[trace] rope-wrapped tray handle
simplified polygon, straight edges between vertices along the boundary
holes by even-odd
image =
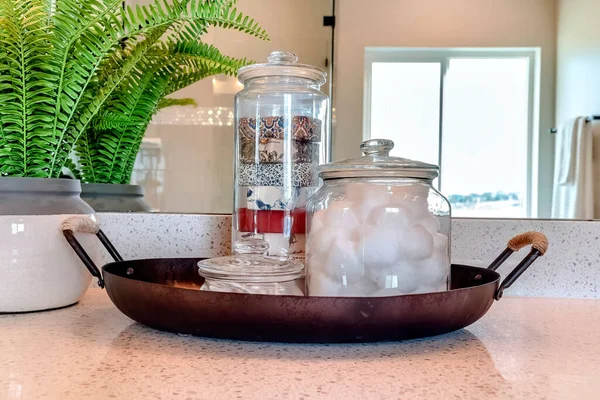
[[[539,255],[544,255],[548,248],[548,240],[546,236],[542,233],[534,231],[530,231],[516,236],[509,240],[507,247],[514,252],[518,251],[522,248],[529,245],[533,248],[538,250],[541,254]]]
[[[61,231],[70,231],[74,233],[78,232],[83,233],[97,234],[100,230],[100,228],[96,221],[89,217],[74,216],[66,219],[61,225]]]
[[[534,231],[530,231],[518,235],[509,240],[507,247],[490,265],[488,269],[495,271],[515,252],[526,246],[531,246],[530,252],[509,274],[501,283],[495,295],[496,300],[502,298],[504,290],[512,285],[527,268],[539,257],[543,255],[547,252],[549,246],[547,237],[542,233]]]

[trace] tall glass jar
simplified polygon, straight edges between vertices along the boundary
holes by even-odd
[[[359,297],[404,295],[448,290],[450,275],[450,203],[432,186],[432,182],[438,175],[438,166],[388,155],[394,145],[391,140],[376,140],[365,141],[361,146],[364,156],[323,165],[318,168],[323,184],[308,203],[308,236],[306,262],[307,291],[309,296]]]
[[[306,236],[306,202],[318,187],[317,165],[327,162],[329,142],[329,98],[318,89],[325,83],[326,73],[317,67],[297,63],[298,58],[292,53],[276,51],[270,54],[267,63],[251,65],[240,69],[237,76],[244,87],[235,97],[235,118],[236,136],[234,206],[232,241],[264,239],[270,245],[266,255],[277,256],[287,256],[303,259]]]

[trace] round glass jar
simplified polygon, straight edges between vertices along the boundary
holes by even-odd
[[[298,261],[286,257],[268,256],[263,255],[269,249],[263,238],[255,237],[242,241],[238,241],[234,246],[234,255],[203,260],[198,263],[198,272],[206,280],[200,290],[208,291],[268,295],[280,295],[303,296],[303,292],[298,284],[298,279],[302,278],[304,265]]]
[[[432,186],[432,182],[438,175],[438,166],[388,155],[394,145],[392,141],[377,139],[364,142],[360,146],[365,156],[319,166],[319,174],[324,184],[308,202],[307,210],[308,230],[306,257],[307,292],[309,296],[328,296],[355,297],[388,296],[444,291],[448,289],[450,274],[450,202]]]
[[[232,243],[262,235],[269,245],[267,255],[286,256],[303,259],[306,239],[306,202],[318,187],[317,165],[327,162],[329,147],[329,98],[318,89],[325,83],[326,72],[313,66],[298,63],[295,54],[277,51],[270,54],[267,63],[247,66],[239,70],[238,77],[244,88],[235,95],[235,130],[236,134],[234,203]]]

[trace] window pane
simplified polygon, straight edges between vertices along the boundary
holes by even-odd
[[[401,63],[385,62],[374,62],[372,66],[371,89],[371,116],[370,137],[392,139],[396,145],[391,154],[435,164],[439,162],[439,117],[440,83],[441,64],[435,63],[405,62]]]
[[[527,217],[528,137],[528,109],[529,77],[528,58],[479,59],[457,58],[449,60],[449,67],[444,84],[441,190],[451,200],[453,216],[462,217]]]

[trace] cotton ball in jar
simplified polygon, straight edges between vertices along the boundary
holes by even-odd
[[[313,231],[318,231],[324,228],[325,226],[325,210],[316,210],[312,215],[310,219],[310,230]]]
[[[363,265],[362,261],[359,257],[357,246],[351,239],[341,233],[331,245],[324,264],[315,263],[322,266],[322,272],[326,274],[337,281],[347,285],[361,280],[363,273]],[[310,267],[313,268],[313,263]]]
[[[448,236],[437,233],[433,235],[434,249],[432,256],[425,260],[421,261],[417,264],[417,275],[421,286],[431,289],[436,289],[433,291],[443,290],[447,290],[447,282],[450,271],[450,262],[448,248]]]
[[[437,233],[433,235],[432,234],[433,239],[433,243],[434,251],[435,252],[439,254],[443,254],[448,260],[449,258],[449,239],[447,235],[441,233]]]
[[[400,205],[391,204],[393,205],[389,205],[379,206],[372,210],[367,220],[368,223],[379,226],[382,225],[387,225],[395,227],[397,229],[403,229],[411,224],[414,218],[412,211]]]
[[[419,271],[417,276],[421,286],[429,287],[444,288],[441,290],[447,290],[447,282],[449,274],[449,267],[441,257],[433,257],[419,263]]]
[[[430,186],[425,184],[409,184],[405,185],[400,185],[391,187],[393,193],[392,196],[394,200],[402,201],[411,200],[427,200],[429,194]]]
[[[336,281],[323,273],[311,270],[308,276],[308,296],[338,296],[339,292],[342,287],[341,283]]]
[[[360,189],[362,191],[359,197],[358,193],[359,189],[354,187],[350,193],[357,191],[349,197],[352,197],[357,216],[360,221],[366,221],[371,213],[375,208],[389,204],[392,198],[392,193],[389,186],[385,185],[377,185],[373,184],[369,185],[363,184]]]
[[[393,187],[393,193],[391,197],[394,203],[401,204],[412,211],[415,217],[419,218],[429,214],[429,205],[428,203],[429,187],[422,185],[408,185],[406,186],[399,186]]]
[[[335,228],[327,228],[315,229],[311,228],[310,233],[309,231],[306,247],[306,252],[312,254],[322,255],[326,255],[330,250],[333,243],[337,238],[341,231]]]
[[[400,260],[409,261],[414,261],[423,260],[431,256],[433,251],[433,239],[431,234],[421,225],[413,225],[406,229],[397,230],[397,246],[400,257],[399,258]]]
[[[378,286],[378,289],[393,289],[396,295],[407,294],[411,293],[419,287],[419,279],[416,266],[410,263],[404,262],[399,262],[393,266],[383,269],[368,269],[366,272],[366,276]]]
[[[341,236],[346,236],[353,233],[355,229],[359,226],[359,222],[351,208],[351,203],[347,201],[338,201],[332,203],[327,210],[320,210],[314,213],[312,218],[310,231],[308,235],[307,250],[310,253],[326,255],[332,247],[335,240]]]
[[[420,218],[426,216],[430,214],[429,207],[426,198],[424,199],[417,199],[407,200],[402,203],[403,205],[412,211],[416,218]]]
[[[357,183],[347,183],[345,190],[345,196],[347,200],[356,203],[362,203],[363,195],[370,185],[365,184]]]
[[[361,239],[358,246],[358,250],[362,252],[362,256],[365,267],[370,268],[386,268],[392,266],[399,260],[400,254],[400,249],[397,236],[398,229],[394,227],[385,225],[381,226],[371,225],[365,225],[361,233]]]
[[[422,226],[432,235],[440,231],[440,223],[438,219],[433,215],[428,213],[428,214],[418,219],[418,220],[414,223]]]
[[[325,210],[319,210],[314,212],[310,220],[310,229],[307,236],[306,251],[309,254],[324,254],[328,252],[332,242],[336,239],[335,232],[329,231],[325,226]]]
[[[332,227],[339,227],[350,230],[358,227],[360,223],[353,209],[353,203],[345,200],[332,202],[325,211],[324,218],[324,224],[326,229],[330,229]]]

